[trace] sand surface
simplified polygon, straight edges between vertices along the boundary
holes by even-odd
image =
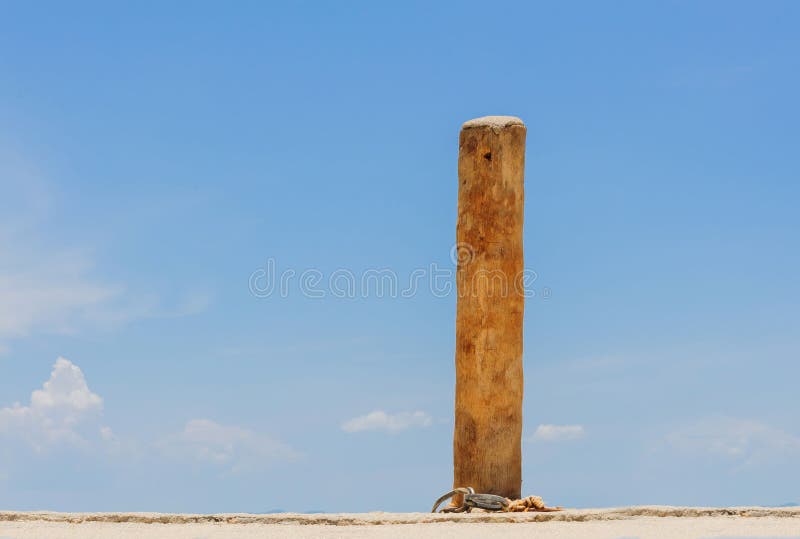
[[[509,514],[476,513],[465,515],[449,515],[422,513],[304,514],[289,513],[264,515],[242,514],[199,515],[142,513],[90,513],[0,512],[0,538],[26,539],[31,538],[77,539],[110,538],[252,538],[259,537],[282,538],[367,538],[411,537],[415,539],[438,538],[502,538],[533,537],[538,539],[685,538],[800,537],[800,508],[715,508],[631,507],[627,508],[569,510],[557,513]]]

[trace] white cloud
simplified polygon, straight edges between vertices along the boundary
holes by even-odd
[[[267,436],[242,427],[223,425],[207,419],[194,419],[187,422],[183,430],[161,441],[157,445],[165,455],[182,459],[188,458],[198,462],[216,465],[237,472],[262,468],[280,461],[290,461],[298,458],[299,454],[286,444]]]
[[[44,383],[42,388],[32,392],[29,405],[24,406],[19,403],[0,409],[0,435],[23,440],[30,444],[36,451],[42,451],[49,447],[61,444],[84,446],[87,442],[83,434],[91,425],[92,419],[96,420],[99,416],[103,406],[102,398],[90,390],[80,368],[66,359],[59,357],[53,367],[49,380]]]
[[[365,415],[353,418],[343,423],[341,429],[349,433],[364,431],[377,430],[391,432],[397,432],[411,428],[418,427],[429,427],[433,422],[430,415],[422,411],[408,412],[402,412],[394,414],[388,414],[381,410],[377,410]]]
[[[258,469],[280,461],[290,461],[299,457],[298,453],[285,443],[260,433],[237,426],[223,425],[207,419],[195,419],[188,421],[182,430],[155,443],[143,446],[134,440],[119,438],[112,428],[100,422],[104,400],[90,389],[81,368],[60,356],[53,366],[50,377],[41,388],[33,391],[28,405],[17,403],[0,409],[0,444],[3,439],[20,441],[31,446],[38,453],[44,453],[51,449],[67,447],[95,451],[99,450],[111,455],[141,457],[144,446],[155,450],[163,456],[215,465],[233,472]]]
[[[739,461],[750,462],[778,456],[800,455],[800,437],[777,428],[753,420],[718,417],[704,419],[674,431],[666,436],[666,443],[673,449],[679,452],[694,454],[705,454]]]
[[[555,442],[575,440],[584,437],[585,433],[584,427],[580,425],[562,425],[540,424],[537,428],[531,438],[533,441],[551,442]]]

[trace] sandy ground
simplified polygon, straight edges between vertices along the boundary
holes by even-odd
[[[634,507],[630,508],[571,510],[557,513],[511,514],[430,515],[426,513],[300,514],[252,515],[248,514],[180,515],[145,513],[64,513],[0,512],[0,538],[26,539],[31,538],[75,539],[112,538],[169,538],[182,539],[221,538],[230,539],[263,537],[276,538],[372,538],[411,537],[415,539],[440,538],[525,538],[548,539],[689,538],[800,537],[800,508],[725,508]]]

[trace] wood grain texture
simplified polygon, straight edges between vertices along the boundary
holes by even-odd
[[[524,296],[515,284],[523,269],[523,230],[525,127],[521,120],[511,117],[485,117],[465,123],[461,130],[458,162],[457,283],[455,431],[454,436],[454,487],[474,487],[477,492],[495,494],[515,499],[521,496],[521,451],[523,376],[522,364]]]

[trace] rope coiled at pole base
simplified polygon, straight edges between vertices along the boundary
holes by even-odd
[[[547,507],[540,496],[529,496],[515,501],[501,496],[490,494],[477,494],[472,487],[459,487],[443,495],[437,499],[433,506],[432,513],[437,512],[438,507],[445,501],[459,494],[463,495],[463,502],[461,506],[451,505],[443,508],[441,512],[449,513],[454,512],[469,512],[473,509],[496,512],[544,512],[561,511],[562,507]]]
[[[512,512],[532,512],[536,511],[541,512],[547,512],[560,511],[564,509],[560,506],[554,507],[547,507],[544,503],[542,498],[538,496],[529,496],[521,499],[511,501],[507,510],[505,511]]]

